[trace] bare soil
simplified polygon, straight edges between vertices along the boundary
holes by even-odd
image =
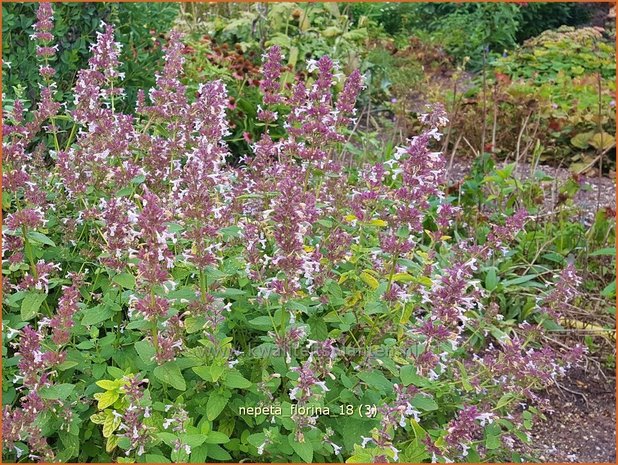
[[[523,446],[521,451],[543,462],[559,462],[616,463],[616,424],[615,373],[603,373],[598,370],[594,374],[578,368],[570,371],[565,379],[560,380],[559,384],[547,390],[544,394],[550,401],[554,412],[546,414],[547,420],[536,424],[531,431],[531,446]]]

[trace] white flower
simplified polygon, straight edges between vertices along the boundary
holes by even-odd
[[[166,419],[163,424],[163,428],[166,429],[168,429],[175,420],[173,419]]]

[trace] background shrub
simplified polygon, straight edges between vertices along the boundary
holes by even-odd
[[[53,32],[57,38],[58,51],[54,65],[57,73],[59,98],[65,98],[64,94],[71,91],[78,71],[86,66],[90,54],[89,47],[95,38],[95,32],[102,22],[115,24],[122,33],[122,57],[125,64],[127,104],[135,103],[137,89],[151,87],[154,83],[154,71],[160,66],[162,34],[168,31],[178,12],[178,4],[172,3],[79,3],[55,3],[55,22]],[[15,87],[23,89],[17,93],[34,102],[38,89],[30,84],[37,81],[38,65],[35,55],[36,44],[30,37],[38,3],[2,2],[3,61],[11,64],[3,67],[3,91],[9,99],[16,95]]]

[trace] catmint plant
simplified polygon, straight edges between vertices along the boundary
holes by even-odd
[[[377,163],[343,167],[339,154],[347,150],[364,78],[358,70],[346,76],[328,55],[307,63],[306,79],[283,80],[284,51],[275,45],[263,53],[262,102],[255,112],[261,133],[240,163],[230,163],[227,87],[220,81],[188,85],[184,78],[182,35],[170,32],[163,66],[152,89],[141,90],[134,113],[119,112],[124,75],[114,26],[101,24],[87,68],[78,73],[72,93],[61,98],[55,93],[53,6],[42,2],[32,31],[41,65],[41,99],[28,109],[20,100],[4,112],[3,157],[3,339],[4,359],[3,456],[6,461],[205,462],[215,461],[340,462],[494,461],[503,459],[514,437],[526,438],[527,417],[547,407],[538,391],[552,383],[582,355],[580,346],[564,354],[542,342],[543,325],[554,320],[567,302],[578,298],[580,279],[570,265],[534,288],[527,319],[516,323],[503,317],[510,311],[482,277],[510,253],[531,216],[524,208],[487,227],[485,237],[464,220],[463,208],[448,191],[445,160],[436,147],[447,121],[442,107],[431,108],[419,118],[424,130]]]

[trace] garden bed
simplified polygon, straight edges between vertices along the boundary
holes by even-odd
[[[612,459],[615,378],[601,370],[615,365],[615,206],[611,154],[615,151],[614,46],[604,29],[570,27],[543,32],[529,19],[586,11],[570,4],[435,4],[368,7],[312,3],[152,6],[151,22],[142,22],[143,5],[96,5],[84,11],[63,4],[2,4],[8,30],[2,46],[14,60],[3,61],[3,80],[14,83],[3,100],[3,285],[2,456],[4,461],[156,463],[254,462],[365,463],[575,461]],[[399,12],[417,24],[411,41]],[[121,14],[135,19],[115,28]],[[74,28],[73,22],[86,18],[88,28]],[[608,155],[595,175],[595,159]],[[453,93],[443,96],[451,78]]]
[[[616,423],[615,372],[602,372],[590,366],[590,372],[580,368],[572,370],[556,385],[547,390],[546,394],[554,411],[547,414],[547,420],[536,424],[531,432],[532,445],[521,449],[543,462],[590,462],[616,463]]]

